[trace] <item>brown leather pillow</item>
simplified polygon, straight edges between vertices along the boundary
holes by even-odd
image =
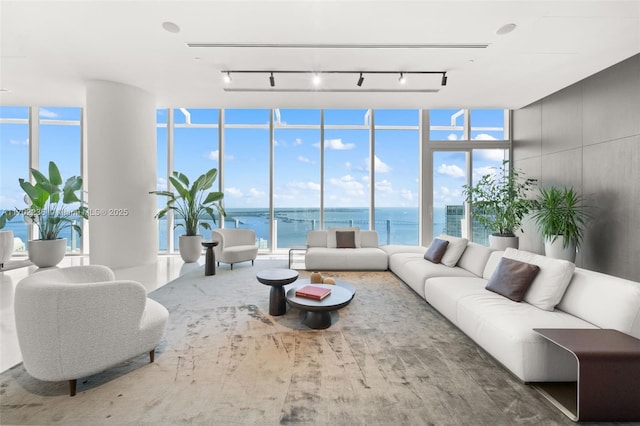
[[[441,260],[445,253],[450,242],[446,240],[441,240],[436,238],[432,242],[430,246],[424,256],[425,259],[437,264],[441,262]]]
[[[517,302],[521,302],[536,276],[540,270],[539,266],[503,257],[497,267],[487,284],[486,289],[501,295],[509,299]]]
[[[355,231],[336,231],[336,248],[356,248],[355,241]]]

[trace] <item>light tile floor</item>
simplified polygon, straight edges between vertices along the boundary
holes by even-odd
[[[22,361],[16,333],[13,304],[15,288],[20,280],[38,270],[36,266],[27,266],[0,272],[0,371],[5,371]],[[156,263],[143,266],[114,270],[117,279],[129,279],[137,281],[144,285],[148,292],[155,290],[191,270],[202,267],[205,262],[203,255],[197,263],[184,263],[179,255],[159,255]],[[86,265],[90,264],[88,256],[66,256],[58,267]],[[287,254],[260,254],[258,259],[285,259]]]

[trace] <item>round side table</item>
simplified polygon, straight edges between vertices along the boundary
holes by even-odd
[[[257,280],[261,283],[265,285],[271,286],[270,295],[269,314],[275,316],[286,314],[286,301],[285,292],[283,287],[288,284],[292,283],[298,279],[298,272],[290,269],[268,269],[258,272],[256,275]]]
[[[203,247],[206,247],[205,262],[205,276],[216,275],[215,264],[215,254],[212,248],[216,246],[220,243],[217,241],[208,241],[206,242],[204,241],[201,243]]]

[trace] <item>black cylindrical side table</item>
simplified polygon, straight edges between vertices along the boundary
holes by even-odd
[[[290,269],[268,269],[257,273],[256,278],[260,283],[271,286],[270,299],[269,314],[275,316],[286,314],[286,301],[285,292],[283,286],[292,283],[298,279],[298,272]]]
[[[202,246],[206,247],[205,262],[205,276],[216,275],[215,264],[215,255],[213,249],[216,246],[220,243],[217,241],[210,241],[206,242],[202,241]]]

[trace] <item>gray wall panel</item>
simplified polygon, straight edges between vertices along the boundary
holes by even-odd
[[[587,204],[594,206],[593,217],[586,232],[583,246],[576,259],[578,266],[634,280],[640,280],[640,54],[513,113],[514,164],[528,172],[528,176],[538,178],[541,186],[556,185],[573,186],[583,194]],[[543,253],[542,240],[530,219],[525,225],[525,233],[521,237],[521,249]],[[540,136],[539,153],[535,155],[534,142],[537,132]]]

